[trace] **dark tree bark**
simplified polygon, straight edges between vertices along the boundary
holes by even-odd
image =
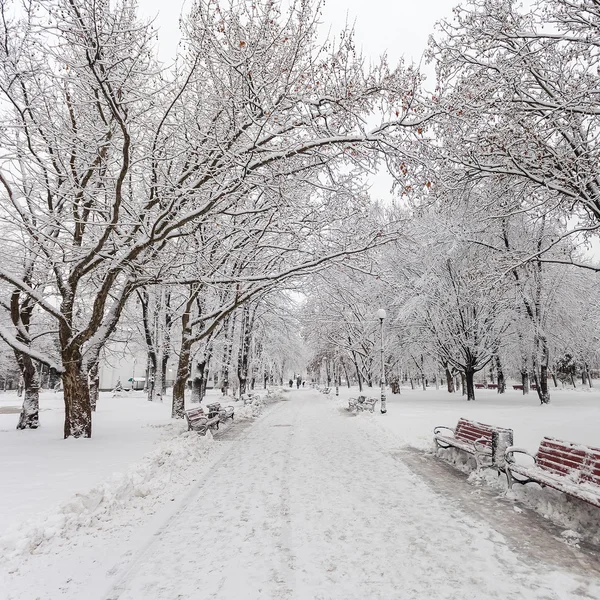
[[[196,294],[192,293],[186,302],[183,314],[181,320],[181,341],[177,369],[176,376],[173,388],[172,407],[172,418],[184,418],[185,406],[185,392],[188,378],[190,374],[191,358],[191,351],[193,343],[191,320],[191,311],[195,301]]]
[[[21,371],[23,382],[24,398],[17,426],[17,430],[30,429],[37,429],[39,426],[39,376],[34,363],[29,357],[21,353],[14,352]]]
[[[450,371],[448,364],[446,363],[444,366],[445,373],[447,386],[447,391],[450,393],[454,393],[455,391],[454,379]]]
[[[64,395],[65,411],[64,438],[72,437],[79,438],[90,438],[92,434],[92,413],[87,373],[82,370],[82,359],[80,354],[76,349],[69,352],[63,352],[63,363],[65,369],[62,375]]]
[[[464,373],[464,378],[465,384],[466,389],[467,401],[475,401],[474,380],[475,371],[471,369],[466,369]]]
[[[240,395],[245,394],[247,387],[248,374],[250,355],[251,340],[253,324],[253,314],[248,303],[243,308],[240,329],[240,342],[238,350],[238,354],[237,373],[240,386]]]
[[[89,371],[88,377],[89,379],[90,400],[90,404],[92,412],[95,412],[96,410],[99,397],[99,386],[100,382],[99,371],[99,362],[95,361]]]
[[[500,358],[497,354],[495,358],[497,374],[497,382],[498,386],[497,391],[500,395],[501,394],[505,393],[506,389],[506,383],[504,374]]]
[[[521,373],[521,378],[523,390],[524,395],[529,393],[529,374],[527,370],[522,370]]]

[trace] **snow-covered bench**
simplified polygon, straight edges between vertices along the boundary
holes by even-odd
[[[233,421],[234,415],[234,407],[230,405],[223,408],[219,402],[209,404],[205,405],[209,412],[207,417],[212,418],[218,416],[220,422],[224,422],[230,417]]]
[[[374,408],[378,398],[368,398],[362,395],[357,398],[350,398],[348,402],[348,410],[355,412],[367,410],[374,413]]]
[[[205,414],[203,407],[192,408],[184,412],[188,425],[188,431],[191,430],[196,431],[202,435],[205,435],[209,427],[216,427],[218,429],[220,419],[218,414],[214,414],[211,416]]]
[[[326,387],[320,390],[323,394],[329,394],[331,390],[330,389],[329,387]]]
[[[496,427],[460,418],[455,429],[443,426],[439,426],[434,429],[434,441],[436,448],[445,448],[454,447],[474,456],[478,470],[485,466],[504,467],[504,455],[505,449],[513,444],[513,433],[511,429]],[[447,431],[451,434],[442,433]]]
[[[508,479],[509,489],[516,482],[522,484],[533,482],[550,487],[596,506],[600,508],[600,448],[596,448],[545,437],[541,442],[536,455],[532,456],[524,449],[513,447],[506,448],[505,470]],[[533,458],[533,464],[525,465],[516,463],[514,457],[516,453],[524,454]]]
[[[253,403],[253,401],[260,398],[260,396],[256,394],[252,394],[248,393],[249,394],[242,394],[239,398],[243,401],[244,405],[251,404]]]

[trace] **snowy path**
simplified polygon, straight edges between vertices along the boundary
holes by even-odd
[[[590,573],[588,578],[559,570],[554,563],[532,565],[529,556],[519,556],[509,543],[483,520],[467,515],[456,502],[448,502],[405,464],[390,435],[385,435],[365,417],[354,418],[332,407],[331,401],[312,392],[297,392],[248,429],[231,450],[220,459],[194,497],[125,572],[125,574],[102,599],[137,600],[213,599],[225,600],[280,599],[462,599],[467,598],[540,599],[600,598],[600,579]]]

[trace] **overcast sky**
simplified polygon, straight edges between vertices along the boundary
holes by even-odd
[[[355,25],[357,42],[366,57],[376,58],[387,50],[392,64],[402,55],[408,60],[419,61],[435,22],[451,15],[451,9],[459,0],[326,0],[323,15],[323,29],[330,29],[334,33],[340,30],[346,22]],[[178,21],[184,3],[177,0],[139,0],[142,13],[150,17],[156,17],[156,23],[160,29],[160,47],[161,57],[166,61],[173,57],[179,36]],[[190,0],[185,3],[190,6]]]
[[[343,28],[346,22],[355,26],[357,43],[366,58],[377,58],[387,50],[390,65],[394,64],[400,56],[404,56],[407,62],[419,62],[426,46],[428,38],[438,20],[451,16],[451,10],[459,0],[326,0],[323,12],[323,29],[330,30],[334,34]],[[161,59],[168,63],[174,57],[179,36],[178,23],[184,4],[179,0],[138,0],[142,13],[149,17],[157,17],[155,22],[159,29],[159,48]],[[381,198],[389,197],[391,178],[386,174],[381,173],[373,178],[372,185],[372,195]],[[432,78],[432,70],[426,67],[425,72]],[[426,87],[433,87],[433,81],[426,82]],[[190,6],[191,0],[187,0],[186,5]]]

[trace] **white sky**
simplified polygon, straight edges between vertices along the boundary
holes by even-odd
[[[375,58],[387,50],[391,62],[395,61],[403,54],[407,60],[419,61],[435,22],[442,18],[450,16],[452,7],[458,4],[457,0],[359,0],[326,0],[323,12],[323,26],[325,30],[331,28],[332,33],[339,31],[346,22],[355,24],[357,41],[366,56]],[[138,0],[142,14],[151,17],[157,17],[156,23],[160,29],[160,49],[162,58],[166,61],[174,55],[178,37],[178,21],[182,8],[190,5],[190,1],[185,2],[158,0]]]
[[[355,26],[357,44],[366,58],[376,59],[387,51],[391,66],[403,55],[407,62],[419,62],[426,47],[428,36],[432,33],[435,23],[443,18],[451,16],[451,10],[460,0],[325,0],[322,26],[325,33],[329,30],[334,35],[343,28],[346,22]],[[139,6],[142,14],[149,17],[157,17],[155,22],[159,30],[159,48],[161,59],[167,63],[174,57],[179,36],[178,23],[183,8],[190,5],[190,0],[184,3],[179,0],[139,0]],[[380,172],[372,181],[372,196],[380,198],[388,198],[392,179],[386,174]],[[426,87],[433,87],[433,81],[426,82]],[[424,70],[432,77],[431,69]]]

